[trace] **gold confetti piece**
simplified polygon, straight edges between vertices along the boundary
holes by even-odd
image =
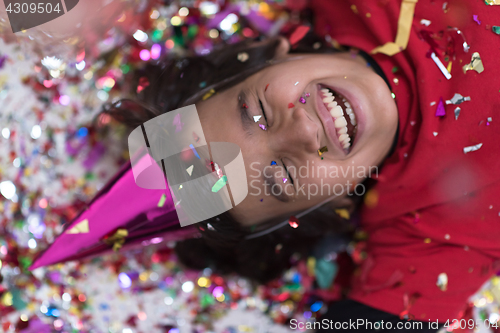
[[[127,230],[123,228],[118,228],[114,233],[109,236],[104,237],[103,240],[107,245],[112,245],[113,247],[113,251],[117,251],[122,247],[125,242],[126,237],[128,236],[128,232]]]
[[[452,66],[452,62],[450,61],[447,66],[447,70],[450,74],[451,72]]]
[[[398,21],[398,28],[396,37],[395,42],[389,42],[381,46],[377,47],[371,51],[372,54],[383,53],[389,56],[392,56],[406,49],[409,40],[410,32],[413,20],[415,6],[418,0],[403,0],[401,6],[400,11],[400,15]]]
[[[373,208],[377,206],[378,202],[378,198],[379,196],[377,191],[373,189],[370,189],[366,194],[364,198],[364,204],[369,208]]]
[[[481,73],[484,71],[484,67],[482,61],[478,52],[474,52],[472,55],[472,58],[470,63],[463,66],[463,70],[465,74],[468,70],[474,70],[479,73]]]
[[[346,209],[335,209],[335,213],[341,217],[342,218],[348,220],[350,219],[350,214],[348,210]]]
[[[471,146],[465,147],[463,149],[464,154],[468,154],[467,153],[479,150],[482,146],[484,144],[480,143],[479,144]]]
[[[490,5],[500,5],[500,0],[484,0],[485,2],[485,4]]]
[[[354,5],[350,5],[352,6],[350,7],[352,11],[356,14],[360,13],[359,12],[356,6],[357,5],[352,4]]]
[[[438,276],[438,278],[436,284],[441,291],[445,291],[447,290],[448,282],[448,277],[446,273],[440,273]]]
[[[194,165],[192,165],[186,169],[186,171],[189,175],[190,176],[191,176],[194,168]]]
[[[322,148],[318,149],[318,155],[321,156],[323,155],[321,154],[328,152],[328,150],[327,146],[323,146],[325,147],[320,147]]]
[[[72,234],[89,233],[89,228],[88,219],[86,219],[78,223],[73,227],[67,231],[65,232],[68,234]]]
[[[159,207],[163,207],[166,201],[166,196],[165,194],[161,194],[163,195],[161,196],[159,201],[157,205]],[[181,188],[180,186],[179,190]]]
[[[212,89],[206,93],[204,95],[202,98],[202,100],[206,100],[212,96],[214,93],[215,95],[215,91],[212,87]]]
[[[425,238],[424,241],[424,243],[428,244],[431,243],[431,239],[429,238]]]
[[[308,257],[306,267],[307,265],[307,272],[309,276],[314,277],[315,275],[315,271],[316,261],[315,257]]]

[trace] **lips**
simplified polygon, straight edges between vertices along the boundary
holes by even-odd
[[[347,153],[350,152],[354,143],[358,127],[358,121],[357,116],[351,104],[346,97],[334,89],[323,85],[318,85],[317,98],[318,114],[325,128],[325,131],[331,142]]]

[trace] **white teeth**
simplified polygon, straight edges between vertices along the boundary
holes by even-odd
[[[335,120],[334,124],[337,129],[347,126],[347,122],[345,118],[344,117],[340,117]]]
[[[343,117],[342,107],[338,106],[339,105],[336,106],[330,110],[330,115],[331,113],[332,117],[337,118]]]
[[[341,134],[339,137],[339,141],[343,142],[345,140],[349,138],[349,135],[347,134]]]
[[[340,134],[346,134],[347,132],[347,127],[343,127],[343,128],[337,130],[337,133]]]
[[[325,88],[321,89],[321,91],[325,93],[329,93],[329,90]]]
[[[327,105],[328,109],[331,109],[338,105],[336,101],[334,101],[332,102]]]
[[[327,96],[329,97],[325,97],[323,100],[324,103],[328,104],[332,102],[333,102],[334,98],[333,96]]]

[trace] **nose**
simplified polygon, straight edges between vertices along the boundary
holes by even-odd
[[[315,123],[314,118],[302,107],[296,105],[294,108],[286,110],[284,115],[281,119],[279,126],[272,136],[270,143],[272,149],[280,153],[290,153],[298,156],[313,153],[319,148],[319,124]]]

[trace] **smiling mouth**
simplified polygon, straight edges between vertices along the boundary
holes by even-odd
[[[328,87],[322,86],[321,85],[320,94],[323,103],[333,119],[336,134],[340,143],[344,150],[349,151],[354,141],[357,130],[357,121],[356,116],[350,104],[344,96]]]

